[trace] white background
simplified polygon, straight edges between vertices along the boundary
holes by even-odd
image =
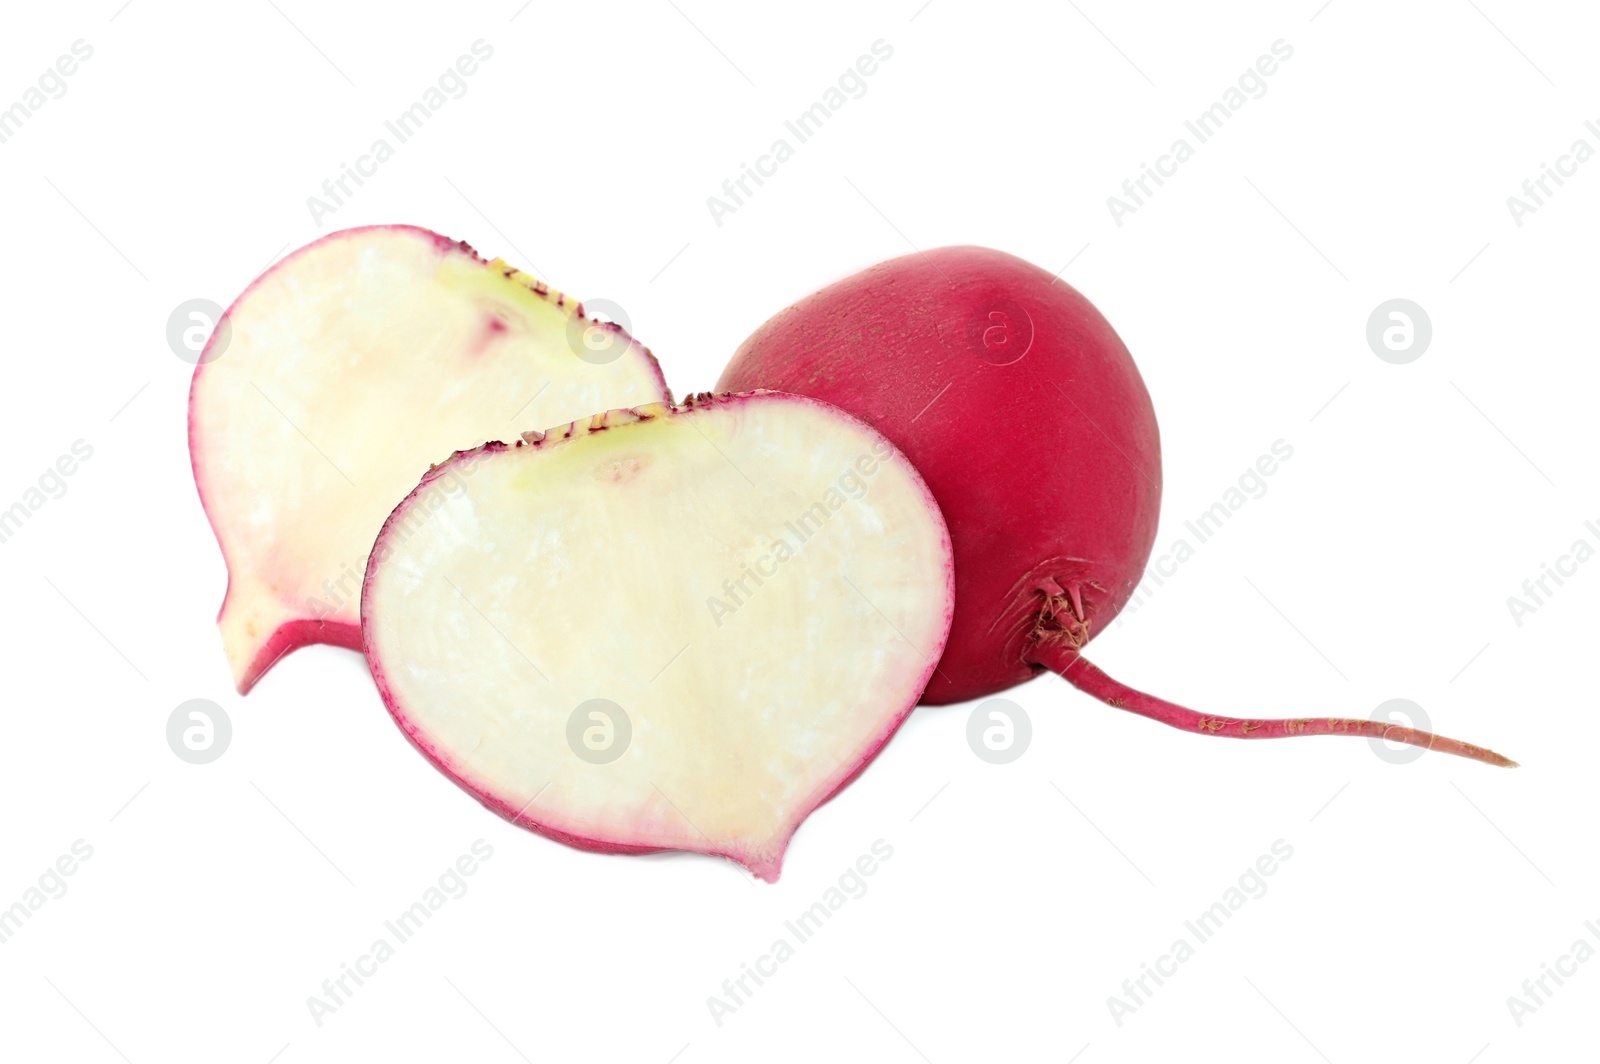
[[[1594,814],[1596,562],[1516,626],[1505,601],[1600,519],[1594,472],[1594,256],[1600,161],[1590,162],[1519,228],[1505,202],[1600,117],[1594,15],[1577,5],[1349,0],[1227,4],[814,3],[352,4],[104,2],[13,6],[0,39],[0,107],[82,38],[94,54],[0,151],[8,252],[0,269],[8,329],[0,509],[16,501],[79,438],[94,455],[0,552],[7,621],[0,907],[17,900],[78,838],[94,855],[0,950],[0,1056],[81,1061],[612,1060],[1003,1060],[1542,1061],[1592,1055],[1600,963],[1587,963],[1518,1027],[1505,1002],[1600,920]],[[965,744],[969,706],[918,710],[865,776],[800,829],[776,887],[702,856],[607,857],[578,853],[497,820],[421,760],[389,721],[357,654],[318,646],[289,657],[246,699],[234,695],[213,623],[226,575],[191,482],[183,416],[190,368],[166,347],[166,317],[191,297],[227,303],[272,260],[333,228],[393,220],[421,224],[532,269],[569,294],[621,303],[678,395],[711,388],[728,353],[766,316],[824,283],[916,247],[985,243],[1058,270],[1107,314],[1138,359],[1162,423],[1166,491],[1158,553],[1280,438],[1295,454],[1222,532],[1093,650],[1111,674],[1204,710],[1236,714],[1365,716],[1390,697],[1417,701],[1439,731],[1501,749],[1525,765],[1510,772],[1436,755],[1395,766],[1360,741],[1216,742],[1114,711],[1047,677],[1009,694],[1033,719],[1033,745],[1011,766],[986,765]],[[468,87],[320,227],[305,203],[480,37],[495,50]],[[480,837],[495,854],[424,930],[319,1027],[305,1004]],[[895,850],[869,884],[720,1028],[705,1005],[878,838]],[[1115,225],[1105,203],[1280,38],[1294,56],[1142,209]],[[744,207],[715,225],[705,203],[881,38],[894,56]],[[1280,838],[1294,856],[1148,1003],[1116,1025],[1106,1004]],[[233,745],[210,766],[180,762],[163,737],[174,706],[211,698],[232,716]],[[1430,314],[1433,344],[1409,366],[1380,362],[1364,339],[1372,308],[1401,296]],[[1026,427],[1002,427],[1042,482],[1072,455],[1029,454]]]

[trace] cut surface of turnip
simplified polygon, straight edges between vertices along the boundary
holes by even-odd
[[[730,857],[767,881],[776,880],[788,840],[801,822],[866,765],[916,703],[944,648],[953,608],[952,550],[942,517],[918,473],[880,434],[823,402],[759,392],[613,410],[513,444],[492,443],[446,460],[392,513],[374,549],[362,596],[365,650],[383,699],[406,736],[447,775],[491,809],[520,825],[581,848],[613,853],[688,850]]]
[[[614,325],[586,322],[580,305],[500,261],[484,261],[469,247],[422,228],[377,226],[336,232],[294,252],[256,280],[229,308],[195,370],[190,396],[189,437],[196,485],[228,565],[228,588],[218,621],[236,685],[243,694],[284,654],[311,642],[360,648],[359,592],[368,552],[384,520],[434,461],[461,448],[614,407],[672,399],[653,356]]]

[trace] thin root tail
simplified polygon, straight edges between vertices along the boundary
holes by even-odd
[[[1322,735],[1340,735],[1373,738],[1411,745],[1503,767],[1518,767],[1516,762],[1486,748],[1406,727],[1365,719],[1317,717],[1286,719],[1254,719],[1206,715],[1137,690],[1114,679],[1083,657],[1074,646],[1052,641],[1033,646],[1031,660],[1056,672],[1076,687],[1110,705],[1186,731],[1239,739],[1259,739]]]

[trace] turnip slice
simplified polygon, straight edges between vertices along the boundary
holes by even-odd
[[[415,226],[380,226],[339,231],[298,250],[256,280],[228,310],[196,368],[191,389],[189,435],[196,484],[228,565],[228,588],[218,621],[236,685],[244,694],[282,655],[311,642],[360,648],[358,599],[368,552],[385,518],[435,460],[451,451],[612,407],[672,399],[652,355],[615,326],[584,321],[581,306],[498,260],[486,262],[469,247]]]
[[[953,608],[952,549],[942,516],[918,473],[879,433],[820,401],[773,393],[751,393],[609,411],[516,444],[492,443],[444,462],[393,512],[374,548],[363,591],[364,648],[383,699],[404,733],[435,765],[483,804],[515,823],[577,847],[611,853],[688,850],[731,857],[762,879],[776,881],[788,840],[801,822],[866,765],[917,702],[944,648]]]

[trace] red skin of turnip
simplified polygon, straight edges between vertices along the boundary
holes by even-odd
[[[1088,300],[1060,279],[1011,254],[963,245],[920,252],[878,264],[815,293],[769,319],[741,345],[719,380],[718,390],[776,389],[824,399],[865,420],[905,453],[922,474],[947,518],[955,555],[956,609],[949,642],[922,700],[927,705],[966,701],[1006,690],[1049,668],[1106,703],[1200,734],[1249,739],[1324,734],[1363,736],[1416,745],[1507,767],[1515,763],[1481,747],[1378,721],[1329,717],[1271,720],[1205,715],[1123,685],[1087,661],[1080,652],[1125,606],[1143,574],[1156,533],[1161,491],[1160,441],[1154,410],[1134,360],[1112,327]]]

